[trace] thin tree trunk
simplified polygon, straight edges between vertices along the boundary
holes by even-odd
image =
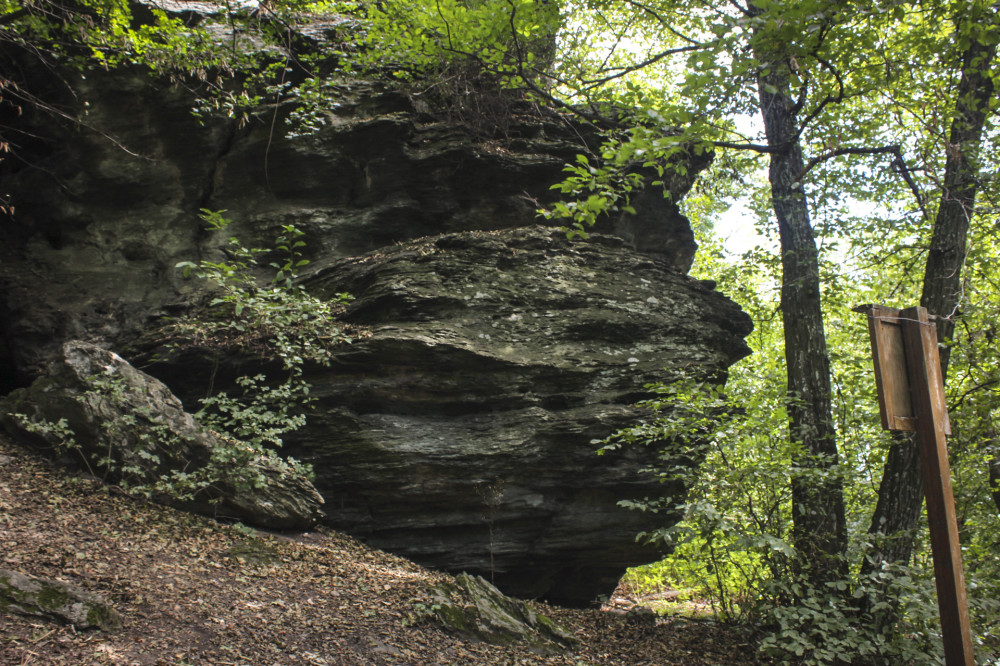
[[[942,195],[936,217],[924,277],[921,305],[939,317],[937,323],[939,340],[950,341],[954,332],[955,316],[963,298],[962,274],[966,253],[968,232],[978,188],[978,152],[994,87],[989,72],[996,55],[996,45],[984,45],[973,38],[963,57],[961,79],[958,87],[955,114],[950,130]],[[885,464],[876,507],[869,530],[876,545],[862,565],[862,576],[882,567],[886,563],[900,563],[908,560],[912,550],[913,536],[923,501],[923,484],[919,460],[914,438],[900,434],[895,436]],[[978,21],[997,22],[998,3],[994,3]],[[943,377],[947,376],[950,348],[946,345],[940,349]]]
[[[793,543],[805,563],[810,580],[817,584],[843,577],[846,573],[845,554],[847,539],[841,478],[837,472],[838,460],[835,429],[831,413],[830,372],[821,306],[818,255],[806,199],[799,179],[803,171],[803,157],[797,134],[796,108],[788,93],[788,63],[770,62],[769,54],[757,54],[771,71],[758,79],[759,99],[768,145],[776,150],[771,155],[769,174],[773,206],[779,228],[783,272],[781,293],[788,386],[791,440],[802,447],[792,463],[799,471],[792,477]]]
[[[988,465],[988,475],[990,486],[990,493],[999,513],[1000,511],[1000,454],[997,453],[1000,451],[1000,445],[995,430],[991,429],[990,446],[992,453]]]

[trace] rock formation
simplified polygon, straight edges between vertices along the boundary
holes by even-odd
[[[97,629],[109,632],[119,631],[123,619],[107,600],[67,583],[36,577],[5,569],[0,569],[0,613],[8,612],[31,616],[56,619],[67,623],[80,630]]]
[[[653,190],[636,196],[637,214],[606,221],[590,241],[569,243],[557,230],[536,226],[535,202],[551,200],[563,165],[584,147],[566,124],[518,109],[502,137],[485,138],[430,113],[405,92],[377,82],[343,81],[342,102],[319,134],[291,138],[267,121],[242,127],[223,119],[200,124],[187,113],[190,101],[181,91],[128,72],[96,74],[74,84],[90,105],[87,121],[131,152],[86,129],[53,130],[30,116],[22,121],[34,134],[58,139],[23,147],[23,164],[7,164],[3,184],[18,202],[15,219],[0,226],[0,265],[3,391],[28,383],[69,338],[95,340],[126,355],[169,386],[187,405],[243,373],[269,366],[267,361],[194,349],[175,353],[154,344],[162,317],[189,311],[203,301],[204,287],[173,270],[176,262],[216,256],[225,238],[203,231],[196,212],[225,209],[234,222],[227,231],[251,245],[266,246],[286,223],[305,230],[312,271],[306,282],[315,294],[349,292],[357,296],[344,317],[371,330],[371,336],[336,350],[332,367],[307,370],[318,402],[306,428],[287,440],[288,452],[314,465],[330,524],[425,564],[491,576],[505,592],[584,604],[611,590],[624,567],[653,559],[656,553],[635,543],[635,534],[669,518],[624,511],[615,502],[662,492],[657,479],[639,474],[653,452],[632,450],[598,458],[595,441],[638,418],[645,384],[684,371],[724,376],[727,366],[748,352],[742,338],[751,330],[747,316],[710,286],[685,276],[695,249],[691,230],[676,204],[706,159],[692,157],[684,177],[667,178],[671,199]]]
[[[213,469],[213,455],[241,445],[199,427],[165,385],[134,368],[117,355],[85,342],[71,341],[64,344],[62,356],[28,388],[16,390],[0,401],[0,425],[22,440],[42,440],[45,445],[56,447],[64,444],[62,433],[48,431],[45,425],[62,422],[72,438],[76,455],[82,456],[88,468],[120,483],[123,478],[145,485],[179,470],[193,480]],[[322,516],[323,499],[308,480],[266,460],[245,459],[239,461],[240,469],[210,473],[183,498],[151,489],[157,501],[211,516],[227,518],[270,529],[301,530],[312,528]]]
[[[583,604],[612,589],[624,568],[656,557],[634,542],[635,534],[664,519],[618,508],[615,502],[660,492],[681,493],[639,473],[655,452],[635,450],[602,457],[595,455],[598,440],[644,416],[632,403],[645,396],[644,385],[686,371],[720,373],[746,351],[742,338],[750,330],[749,321],[733,304],[705,284],[680,274],[667,262],[634,252],[616,237],[595,235],[587,242],[568,242],[562,232],[542,227],[459,233],[425,238],[354,258],[323,262],[307,282],[314,294],[350,292],[356,296],[344,319],[370,329],[370,336],[334,350],[332,366],[306,371],[317,403],[306,428],[286,440],[287,451],[314,465],[329,524],[366,539],[370,544],[441,568],[492,576],[507,593]],[[191,350],[181,354],[162,347],[144,355],[159,359],[147,368],[186,396],[204,395],[209,377],[189,372],[191,367],[217,366],[216,378],[257,371],[251,359]],[[684,443],[673,444],[678,458],[685,454]]]
[[[282,123],[261,122],[242,127],[227,118],[201,122],[190,114],[192,100],[180,90],[131,72],[94,73],[75,81],[76,95],[89,101],[85,127],[62,128],[29,113],[22,123],[26,132],[51,140],[26,143],[16,155],[0,163],[3,189],[16,203],[16,216],[0,225],[0,368],[10,369],[6,389],[27,383],[53,359],[66,339],[107,340],[119,348],[164,317],[185,311],[199,295],[174,267],[179,262],[215,256],[230,233],[252,247],[271,247],[283,224],[293,224],[306,233],[309,259],[354,256],[419,237],[455,231],[513,228],[537,223],[536,204],[556,198],[549,186],[562,179],[562,166],[586,147],[563,123],[526,112],[514,116],[504,138],[484,139],[463,127],[418,110],[421,106],[400,90],[378,82],[344,81],[340,87],[343,97],[327,128],[313,136],[285,137]],[[604,226],[632,239],[635,248],[658,254],[684,272],[690,267],[696,248],[691,230],[675,204],[709,158],[694,158],[687,175],[672,178],[669,199],[659,189],[639,194],[633,204],[644,214],[604,221]],[[208,234],[197,213],[202,209],[224,210],[233,223],[225,233]]]

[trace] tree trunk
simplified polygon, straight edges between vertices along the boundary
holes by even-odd
[[[773,62],[772,54],[758,52],[758,58],[771,72],[758,78],[759,99],[768,145],[772,149],[769,172],[773,206],[779,228],[783,272],[781,293],[788,386],[791,441],[802,448],[792,461],[796,470],[792,478],[793,542],[811,581],[817,585],[846,575],[845,554],[847,539],[841,478],[837,472],[838,460],[835,430],[831,414],[830,372],[821,306],[818,255],[806,199],[800,180],[804,164],[798,137],[795,104],[789,96],[788,63]]]
[[[876,505],[868,532],[873,544],[861,566],[862,580],[888,563],[904,563],[909,560],[912,550],[916,527],[924,498],[923,482],[918,445],[912,433],[894,432],[892,443],[885,462]]]
[[[993,432],[990,441],[990,447],[992,452],[988,465],[988,474],[991,496],[999,513],[1000,511],[1000,454],[997,453],[1000,448],[996,434]]]
[[[954,331],[956,313],[963,297],[962,270],[965,260],[968,232],[978,188],[978,152],[994,87],[989,72],[996,55],[996,46],[983,44],[973,38],[964,55],[955,111],[947,146],[945,176],[925,271],[921,305],[937,316],[938,340],[949,342]],[[908,561],[912,549],[913,535],[923,502],[923,483],[915,439],[903,434],[896,434],[885,464],[876,507],[869,530],[876,545],[862,566],[862,576],[878,569],[885,563]],[[984,15],[967,17],[970,22],[993,23],[997,21],[998,3],[983,9]],[[943,377],[947,377],[950,349],[946,344],[940,350]]]
[[[996,52],[996,45],[985,45],[973,38],[963,58],[961,78],[957,94],[956,108],[947,147],[945,178],[925,271],[921,303],[931,313],[939,316],[937,323],[939,340],[949,343],[954,332],[955,316],[963,298],[962,271],[966,255],[967,237],[979,184],[979,150],[994,86],[990,71]],[[946,377],[951,348],[946,344],[940,351],[943,373]],[[985,10],[991,15],[982,18],[992,23],[997,22],[998,5]]]

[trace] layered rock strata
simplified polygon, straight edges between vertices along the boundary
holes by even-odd
[[[76,96],[89,101],[85,127],[53,127],[31,113],[18,121],[26,133],[39,137],[3,163],[3,186],[16,202],[15,218],[0,226],[0,393],[31,382],[70,338],[95,341],[138,361],[192,407],[209,390],[227,389],[235,376],[277,366],[265,359],[192,349],[179,353],[138,344],[168,316],[194,311],[206,301],[206,287],[174,270],[178,261],[218,260],[228,235],[239,236],[248,247],[269,247],[284,225],[295,225],[306,233],[310,289],[319,295],[348,291],[356,296],[345,317],[372,335],[335,351],[333,365],[306,371],[318,401],[306,428],[286,442],[289,452],[314,465],[330,523],[425,564],[482,574],[510,593],[584,604],[611,590],[624,567],[654,558],[655,553],[636,544],[634,536],[671,518],[623,511],[617,501],[668,492],[655,477],[640,474],[653,452],[638,450],[598,457],[595,442],[643,415],[633,403],[646,395],[644,384],[685,371],[719,376],[747,350],[742,339],[751,328],[746,316],[707,284],[685,277],[696,249],[690,227],[675,205],[708,159],[692,157],[682,176],[668,177],[668,198],[660,191],[641,192],[633,202],[639,214],[605,220],[602,229],[617,234],[570,244],[560,232],[537,226],[536,207],[558,196],[550,189],[577,152],[589,149],[565,123],[518,107],[503,136],[485,137],[430,113],[414,95],[381,83],[342,81],[339,101],[320,133],[296,138],[282,130],[283,106],[245,127],[221,118],[201,123],[190,116],[187,94],[126,71],[73,80]],[[223,210],[234,221],[225,232],[207,232],[197,215],[200,209]]]
[[[648,394],[644,385],[689,373],[723,376],[728,365],[749,352],[742,339],[750,330],[749,318],[709,285],[678,273],[669,263],[634,252],[616,237],[594,235],[588,242],[569,242],[562,233],[541,226],[490,232],[467,232],[426,238],[351,259],[325,262],[307,282],[313,294],[350,292],[356,296],[344,319],[370,331],[370,336],[334,350],[332,366],[307,370],[316,404],[306,428],[287,439],[288,452],[314,465],[329,524],[364,538],[372,545],[448,570],[473,572],[492,579],[509,594],[582,604],[610,591],[626,567],[652,560],[657,553],[636,543],[635,535],[673,518],[623,510],[616,502],[661,493],[683,496],[681,486],[662,486],[654,476],[640,472],[658,452],[639,448],[598,457],[595,442],[647,415],[633,404]],[[163,347],[145,355],[161,359],[148,368],[187,396],[204,394],[207,377],[189,373],[190,367],[218,365],[216,377],[258,370],[252,360],[238,356],[209,356],[195,349],[173,355]],[[681,461],[687,455],[685,442],[663,443]]]

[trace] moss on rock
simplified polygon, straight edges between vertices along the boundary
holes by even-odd
[[[67,583],[32,576],[0,568],[0,611],[5,612],[56,619],[71,624],[78,629],[97,629],[112,632],[121,628],[122,618],[107,601],[97,595],[87,592]]]
[[[442,583],[432,589],[432,609],[439,622],[446,628],[456,633],[496,645],[506,646],[516,643],[526,643],[534,650],[544,654],[562,652],[578,643],[575,637],[549,618],[537,613],[528,603],[506,596],[481,577],[461,573],[453,583]]]

